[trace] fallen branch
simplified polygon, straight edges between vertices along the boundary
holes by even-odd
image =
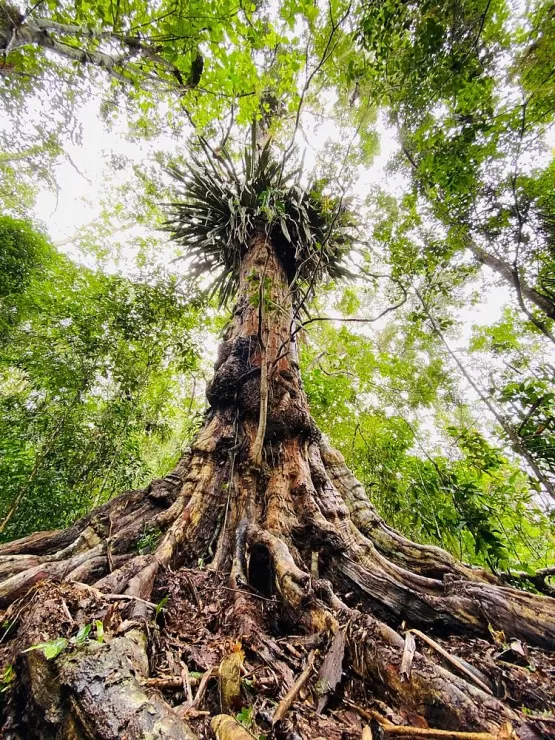
[[[350,706],[365,720],[377,722],[381,731],[387,735],[396,737],[400,736],[415,737],[436,738],[439,740],[498,740],[498,737],[488,732],[463,732],[411,726],[399,725],[394,724],[384,716],[375,710],[363,708],[348,699],[346,702]],[[366,736],[371,740],[372,733]],[[366,740],[364,733],[362,740]]]
[[[282,719],[289,710],[294,702],[298,694],[310,676],[312,672],[316,655],[316,651],[311,651],[308,657],[307,665],[289,690],[278,705],[272,719],[272,725],[274,725]]]
[[[411,632],[417,636],[440,654],[458,670],[462,673],[477,686],[486,693],[493,696],[493,693],[491,689],[468,669],[459,659],[448,652],[440,645],[427,635],[416,629],[412,629]]]

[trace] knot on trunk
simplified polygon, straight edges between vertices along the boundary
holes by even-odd
[[[258,349],[258,339],[255,335],[251,337],[239,337],[233,342],[224,342],[221,346],[218,359],[215,365],[215,374],[207,389],[207,398],[213,409],[232,404],[235,399],[238,391],[242,383],[255,374],[260,372],[260,368],[256,368],[251,365],[251,357]]]

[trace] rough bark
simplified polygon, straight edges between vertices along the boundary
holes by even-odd
[[[411,543],[385,524],[339,454],[326,444],[311,418],[299,371],[295,342],[291,338],[291,292],[274,246],[259,233],[245,249],[237,304],[219,350],[214,376],[207,391],[209,406],[204,425],[187,454],[172,473],[141,491],[130,491],[100,507],[66,531],[40,533],[0,547],[0,606],[8,607],[7,618],[16,624],[12,657],[37,634],[52,639],[53,626],[45,626],[40,584],[49,578],[63,583],[69,630],[93,610],[90,600],[103,604],[102,619],[111,622],[110,604],[126,602],[130,611],[122,624],[113,628],[105,645],[73,649],[45,666],[52,672],[53,698],[40,698],[45,675],[27,658],[17,685],[27,698],[24,711],[16,690],[11,707],[12,737],[32,736],[30,726],[38,736],[111,738],[125,731],[127,737],[192,737],[182,718],[197,710],[214,670],[208,669],[200,683],[195,701],[178,714],[136,678],[149,675],[139,632],[153,619],[152,591],[158,578],[182,568],[206,565],[213,577],[228,574],[228,588],[234,595],[230,639],[249,639],[266,664],[273,664],[283,677],[282,695],[294,685],[289,667],[276,658],[277,648],[249,594],[279,607],[279,624],[294,634],[344,634],[344,651],[353,670],[373,687],[374,693],[419,716],[421,721],[447,730],[497,732],[509,721],[522,738],[541,737],[541,732],[521,714],[422,653],[413,654],[410,681],[401,669],[404,642],[398,626],[489,637],[491,629],[548,649],[555,648],[555,603],[551,598],[506,587],[490,573],[464,565],[439,548]],[[342,676],[336,657],[319,667],[334,689]],[[237,725],[220,719],[213,725],[220,738],[240,736]],[[158,539],[152,553],[137,554],[137,543],[146,532]],[[262,408],[266,414],[261,455],[255,443],[260,436]],[[190,586],[195,611],[201,614],[204,602]],[[31,631],[23,615],[34,614],[40,626]],[[261,343],[261,315],[269,328]],[[261,392],[261,374],[265,363],[266,389]],[[95,596],[83,605],[82,590]]]

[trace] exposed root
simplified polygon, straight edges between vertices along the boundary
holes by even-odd
[[[490,695],[494,695],[492,691],[487,685],[459,660],[454,656],[447,652],[444,648],[431,638],[423,633],[419,630],[413,629],[411,632],[432,647],[454,667],[467,678],[466,679],[476,684],[481,690]]]
[[[438,739],[448,740],[454,731],[453,740],[468,740],[468,730],[497,737],[505,722],[510,722],[522,740],[542,737],[542,721],[533,722],[440,665],[431,657],[415,652],[410,678],[401,674],[404,639],[387,625],[347,607],[336,595],[328,581],[316,581],[302,608],[312,615],[312,630],[319,624],[333,632],[273,637],[285,605],[288,615],[292,606],[281,602],[292,593],[288,588],[270,598],[224,588],[225,576],[207,570],[159,574],[155,601],[164,593],[169,596],[163,632],[154,628],[154,651],[149,669],[146,661],[144,633],[129,620],[135,600],[123,594],[113,596],[73,583],[53,587],[39,586],[14,615],[17,621],[12,656],[29,645],[63,635],[75,635],[79,626],[100,618],[105,624],[105,644],[89,641],[52,661],[44,661],[41,651],[28,653],[16,663],[18,683],[9,705],[17,708],[18,723],[36,723],[38,737],[46,737],[44,727],[65,722],[59,738],[69,737],[70,728],[86,737],[116,737],[103,728],[109,717],[123,717],[129,728],[143,727],[146,715],[166,733],[159,737],[193,737],[182,719],[200,732],[221,709],[222,695],[216,679],[229,655],[238,649],[233,647],[246,611],[250,619],[250,632],[242,637],[241,671],[249,680],[250,689],[241,682],[239,701],[235,679],[234,703],[247,707],[253,705],[252,721],[260,722],[258,734],[268,734],[272,721],[281,733],[292,727],[301,737],[360,738],[363,729],[338,710],[342,699],[351,696],[359,707],[363,690],[366,711],[382,714],[392,726],[383,727],[385,735],[409,737],[417,718],[419,731],[426,725],[444,730]],[[59,692],[73,696],[70,715],[59,712]],[[381,698],[403,714],[384,715]],[[17,734],[15,724],[11,738],[35,737],[29,730]],[[321,713],[323,697],[329,698],[332,713]],[[235,732],[246,732],[236,721],[225,726]],[[151,692],[154,688],[165,693],[170,705]],[[239,596],[243,618],[237,620],[236,607]],[[43,692],[22,693],[39,684]],[[337,635],[343,635],[344,643],[336,651]],[[140,737],[139,730],[129,730],[129,738]],[[277,710],[271,710],[270,698],[278,701]],[[108,673],[120,676],[115,683],[107,678]],[[254,532],[252,543],[260,543],[259,533]],[[120,660],[130,661],[131,669],[125,668]],[[186,670],[190,681],[184,682],[182,671]],[[21,710],[24,695],[27,709]],[[221,738],[242,736],[220,734]]]
[[[253,736],[232,717],[224,714],[220,714],[213,718],[211,722],[211,727],[216,736],[217,740],[252,740]]]
[[[518,727],[520,738],[537,738],[535,730],[501,702],[468,682],[427,659],[419,653],[415,654],[410,681],[403,680],[400,669],[403,646],[402,638],[369,617],[360,617],[349,627],[348,638],[354,669],[363,676],[373,679],[395,704],[424,718],[432,725],[440,724],[444,729],[482,731],[497,734],[502,723],[508,721]]]
[[[297,566],[286,544],[279,538],[269,532],[254,525],[247,525],[247,541],[251,550],[256,547],[265,548],[272,562],[276,585],[285,602],[297,609],[307,595],[311,577]]]

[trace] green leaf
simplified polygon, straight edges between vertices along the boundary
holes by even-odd
[[[81,627],[78,631],[76,636],[73,638],[75,645],[79,646],[85,643],[87,639],[92,628],[92,624],[86,624]]]
[[[47,660],[53,659],[68,647],[69,643],[68,639],[61,637],[48,642],[36,644],[23,651],[24,652],[29,652],[35,650],[42,650]]]
[[[3,693],[7,691],[12,683],[15,681],[16,675],[14,668],[12,664],[8,664],[5,668],[3,673],[0,679],[0,693]]]
[[[169,600],[169,594],[167,594],[156,604],[155,613],[155,621],[156,621],[158,617],[167,604]]]

